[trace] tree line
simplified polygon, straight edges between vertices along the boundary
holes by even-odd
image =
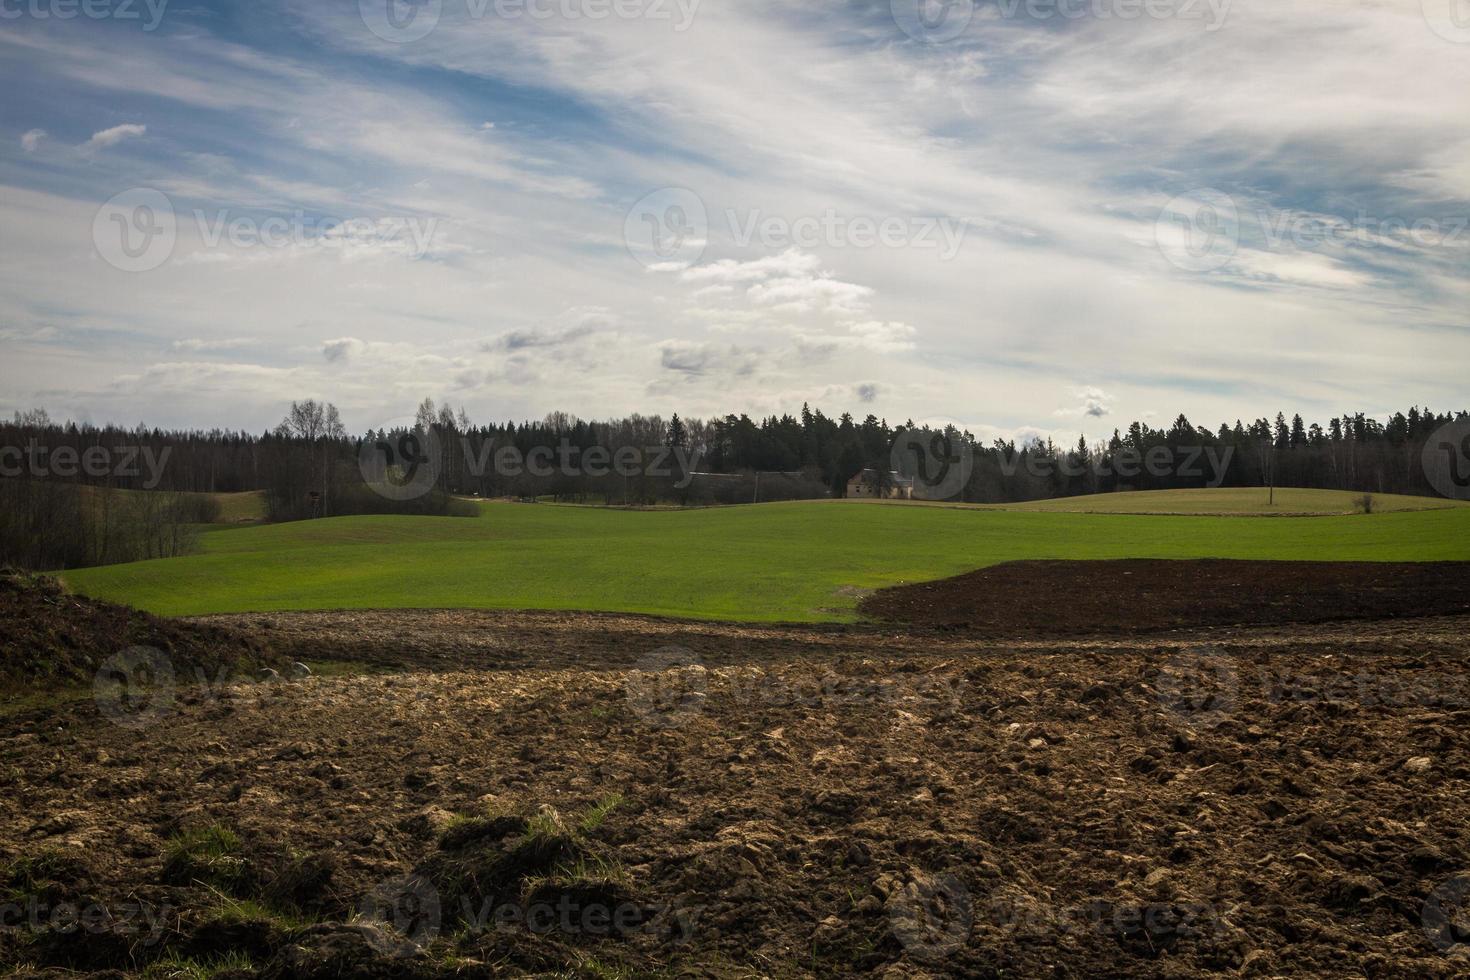
[[[442,461],[436,486],[451,494],[543,496],[607,503],[731,503],[792,497],[843,496],[851,478],[868,468],[883,477],[907,462],[892,450],[900,432],[933,431],[910,420],[894,426],[870,413],[860,421],[847,412],[834,418],[804,405],[800,413],[754,419],[743,413],[708,419],[635,415],[597,423],[556,411],[541,420],[473,425],[465,412],[426,401],[419,406],[413,429],[433,433]],[[962,448],[968,473],[952,499],[980,503],[1000,503],[1113,491],[1273,485],[1431,496],[1435,493],[1420,464],[1425,443],[1441,426],[1470,418],[1466,411],[1443,414],[1415,407],[1382,421],[1359,413],[1308,424],[1299,414],[1207,427],[1193,425],[1182,413],[1165,429],[1138,420],[1094,446],[1081,436],[1075,446],[1060,447],[1048,439],[979,441],[971,432],[950,426],[941,432],[957,456]],[[695,469],[683,487],[675,477],[596,475],[577,467],[548,474],[509,473],[474,462],[490,459],[495,448],[513,448],[522,459],[536,449],[569,447],[573,460],[593,447],[646,449],[657,446],[684,447]],[[392,438],[380,430],[367,438]]]
[[[844,495],[852,477],[871,468],[879,481],[927,475],[892,449],[900,433],[917,430],[940,437],[951,464],[964,467],[944,495],[965,502],[1000,503],[1113,491],[1274,485],[1422,495],[1434,494],[1420,463],[1426,442],[1437,429],[1470,413],[1438,413],[1417,406],[1383,420],[1357,413],[1311,423],[1281,414],[1207,428],[1179,415],[1167,429],[1136,421],[1101,443],[1061,447],[1046,439],[981,441],[954,426],[935,433],[910,421],[894,425],[871,414],[830,416],[804,405],[799,415],[690,417],[635,414],[596,422],[556,411],[539,420],[474,423],[465,411],[424,399],[409,423],[352,434],[333,405],[313,400],[295,402],[271,431],[171,430],[55,422],[41,409],[0,422],[0,559],[36,567],[65,567],[178,553],[188,548],[190,526],[208,521],[210,504],[190,495],[259,490],[265,493],[269,520],[290,520],[358,513],[468,514],[459,496],[512,497],[623,505],[700,505]],[[129,496],[139,490],[163,491],[176,497]]]

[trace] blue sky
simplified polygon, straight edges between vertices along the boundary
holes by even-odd
[[[424,396],[465,406],[473,419],[641,413],[794,412],[802,405],[964,425],[981,434],[1101,435],[1135,417],[1210,423],[1284,409],[1317,419],[1349,411],[1465,407],[1470,320],[1470,25],[1449,18],[1450,0],[1156,0],[1153,16],[1136,0],[772,4],[756,0],[464,0],[219,3],[101,0],[86,17],[62,0],[0,0],[0,340],[0,413],[43,404],[56,416],[132,424],[267,427],[294,397],[328,398],[358,431],[406,413]]]

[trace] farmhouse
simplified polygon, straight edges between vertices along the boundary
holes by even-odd
[[[881,496],[886,499],[911,499],[913,495],[913,479],[900,476],[896,471],[889,471],[881,480],[878,471],[870,468],[863,470],[848,481],[846,497],[851,498],[877,498]]]

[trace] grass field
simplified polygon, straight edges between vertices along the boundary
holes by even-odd
[[[1470,560],[1470,507],[1333,517],[1161,517],[802,502],[699,510],[646,512],[565,506],[486,503],[481,518],[358,517],[210,530],[201,536],[203,553],[188,557],[73,571],[63,577],[77,591],[168,615],[334,608],[521,608],[613,611],[752,621],[852,621],[860,590],[937,578],[1016,559],[1201,558],[1387,561]]]
[[[248,491],[236,493],[220,493],[211,495],[219,502],[221,509],[219,521],[227,524],[261,521],[265,519],[266,513],[264,493],[260,491]]]
[[[225,493],[186,492],[181,495],[188,498],[213,498],[218,504],[220,509],[216,524],[238,524],[264,521],[266,514],[265,495],[263,491],[243,491],[245,492]],[[143,490],[117,490],[126,497],[141,496],[156,492]]]

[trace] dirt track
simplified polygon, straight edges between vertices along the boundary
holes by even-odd
[[[6,722],[0,730],[0,863],[54,851],[68,858],[34,893],[55,902],[166,909],[159,928],[66,941],[42,929],[0,933],[0,961],[138,969],[165,954],[241,952],[268,975],[584,975],[823,976],[885,972],[893,976],[1454,976],[1467,968],[1452,945],[1470,934],[1459,900],[1470,891],[1466,793],[1470,772],[1470,617],[1015,643],[870,628],[740,628],[614,616],[384,612],[234,617],[278,646],[308,639],[350,658],[413,668],[413,673],[180,689],[171,704],[146,699],[102,720],[92,702]],[[216,823],[239,832],[243,874],[207,888],[166,871],[161,855],[171,834]],[[556,839],[585,866],[575,881],[538,864],[505,874],[526,814],[566,827],[612,793],[624,797],[597,828]],[[633,910],[624,930],[465,923],[468,908],[557,902]],[[409,876],[409,897],[439,914],[396,920],[416,945],[385,928],[340,926]],[[451,826],[449,813],[521,815]]]

